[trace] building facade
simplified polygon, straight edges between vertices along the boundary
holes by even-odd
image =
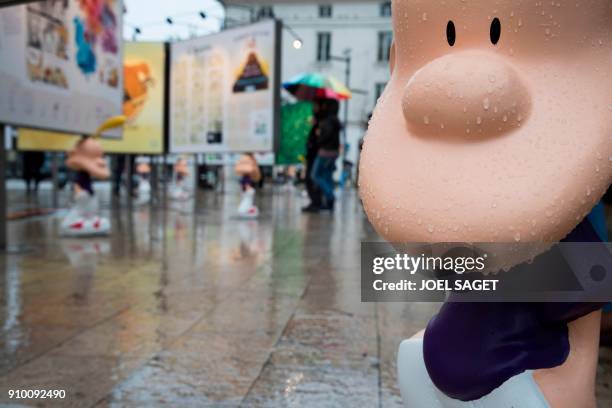
[[[305,72],[318,72],[331,75],[344,83],[346,63],[337,60],[333,57],[344,57],[348,51],[351,55],[350,78],[350,88],[354,91],[348,107],[347,141],[350,146],[346,158],[356,164],[359,139],[363,136],[368,118],[390,77],[389,64],[389,52],[392,39],[391,14],[391,1],[381,1],[377,0],[334,3],[299,1],[294,0],[285,2],[276,0],[273,5],[262,1],[245,1],[243,6],[237,5],[227,7],[227,22],[228,26],[275,17],[284,23],[282,53],[282,80],[286,81],[296,75]],[[301,40],[301,47],[296,47],[296,36]],[[343,120],[343,106],[339,117]]]

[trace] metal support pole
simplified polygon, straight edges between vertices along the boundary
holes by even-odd
[[[158,185],[158,164],[156,161],[156,157],[152,155],[150,156],[149,156],[151,171],[150,179],[151,187],[151,197],[157,197]],[[150,201],[153,202],[153,200]]]
[[[346,159],[347,151],[346,147],[348,140],[348,131],[349,109],[349,99],[346,99],[344,106],[344,121],[343,134],[342,157],[342,166]],[[351,50],[347,50],[345,53],[346,55],[345,82],[346,87],[350,90],[351,70],[351,65],[352,61],[351,56]]]
[[[59,168],[58,153],[54,152],[52,155],[51,171],[52,173],[52,207],[56,210],[59,206],[59,183],[58,176]]]
[[[199,188],[199,163],[198,158],[199,160],[198,154],[194,154],[194,183],[193,190],[194,198],[197,193]]]
[[[126,175],[126,182],[127,198],[128,206],[132,206],[133,182],[133,159],[132,155],[126,155],[126,158],[125,162],[127,167],[125,171]]]
[[[351,57],[352,49],[345,49],[343,57],[330,55],[330,59],[334,61],[345,62],[345,86],[349,89],[351,89],[351,75],[352,55]],[[346,157],[346,145],[348,138],[349,105],[349,100],[344,100],[343,119],[344,124],[342,132],[342,160],[344,164]]]
[[[167,164],[167,155],[163,153],[162,160],[162,169],[161,173],[162,187],[162,197],[164,205],[166,205],[167,201],[168,185],[167,168],[166,170]]]
[[[0,123],[1,146],[0,147],[0,175],[2,178],[0,182],[0,250],[5,251],[7,248],[7,203],[6,180],[6,157],[5,134],[6,126]]]

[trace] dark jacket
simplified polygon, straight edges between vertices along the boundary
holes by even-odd
[[[315,123],[311,129],[306,143],[306,162],[313,162],[316,157],[318,153],[319,148],[317,132],[318,127],[318,123]]]
[[[329,116],[320,122],[319,127],[318,142],[319,148],[328,151],[339,151],[340,147],[340,133],[342,129],[342,126],[337,116]]]

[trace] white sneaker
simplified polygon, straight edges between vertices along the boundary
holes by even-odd
[[[144,205],[150,202],[151,196],[151,186],[149,181],[145,179],[141,179],[138,185],[137,198],[137,205]]]
[[[76,237],[97,236],[108,235],[111,229],[110,222],[107,218],[96,216],[89,218],[79,218],[72,220],[70,223],[66,222],[62,222],[62,235],[69,237]]]
[[[259,210],[254,204],[255,191],[253,188],[243,192],[242,198],[237,211],[239,217],[245,219],[253,219],[259,217]]]
[[[189,199],[190,195],[182,186],[178,185],[174,185],[170,187],[169,195],[170,199],[180,201],[184,201]]]
[[[110,231],[110,221],[98,215],[98,203],[97,198],[82,190],[75,196],[75,200],[73,205],[64,219],[63,219],[60,227],[62,236],[86,236],[107,235]]]
[[[243,211],[238,210],[238,217],[244,219],[255,219],[259,217],[259,211],[257,207],[253,206]]]
[[[398,379],[399,386],[405,408],[524,408],[550,408],[533,377],[533,371],[527,371],[511,378],[489,394],[477,400],[466,402],[450,398],[437,389],[431,380],[426,369],[423,357],[423,339],[407,339],[400,344],[397,361]]]

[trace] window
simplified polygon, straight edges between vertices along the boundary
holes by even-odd
[[[385,82],[380,82],[375,84],[375,99],[374,103],[376,104],[383,93],[386,87],[387,83]]]
[[[332,16],[332,5],[319,5],[319,17],[322,18],[331,18]]]
[[[322,62],[327,62],[330,60],[331,46],[331,33],[327,32],[319,32],[317,39],[317,61]]]
[[[259,10],[257,15],[258,19],[259,20],[271,18],[274,18],[274,14],[273,7],[271,6],[261,6]]]
[[[380,16],[383,17],[391,17],[392,15],[392,8],[391,1],[386,1],[380,4]]]
[[[378,32],[378,62],[387,62],[389,61],[391,45],[392,43],[393,35],[391,31],[387,31],[383,32]]]

